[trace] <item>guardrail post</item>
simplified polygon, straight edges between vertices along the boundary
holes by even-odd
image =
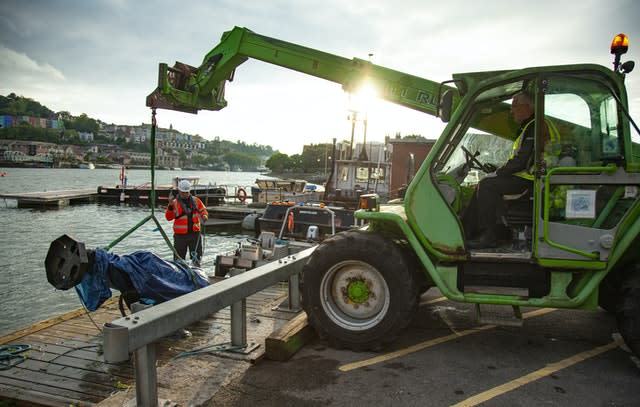
[[[134,364],[136,383],[136,406],[141,407],[158,407],[157,379],[155,343],[151,343],[135,350],[134,355]]]
[[[300,300],[300,293],[299,288],[300,274],[294,274],[289,277],[288,291],[289,299],[289,310],[296,312],[301,309]]]
[[[157,397],[157,379],[155,342],[183,327],[208,317],[212,312],[216,312],[230,305],[232,309],[232,340],[234,345],[241,345],[245,347],[243,353],[248,354],[252,348],[247,346],[246,327],[246,305],[245,298],[292,276],[301,274],[306,259],[316,250],[314,246],[279,261],[266,264],[234,279],[230,278],[192,292],[180,297],[137,312],[131,316],[122,317],[104,325],[104,358],[107,363],[117,363],[129,360],[129,351],[134,350],[134,364],[136,383],[136,406],[166,406]],[[290,295],[295,305],[299,300],[297,277],[291,281],[292,291]],[[243,270],[233,270],[234,275],[241,274]],[[127,407],[133,407],[132,403],[127,403]]]
[[[231,346],[247,347],[246,322],[246,297],[241,300],[231,304],[231,310],[230,314],[231,318]],[[244,269],[232,268],[229,272],[231,277],[235,276],[244,272]]]

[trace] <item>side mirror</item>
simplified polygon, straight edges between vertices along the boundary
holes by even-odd
[[[627,74],[631,72],[634,68],[635,66],[635,62],[633,61],[627,61],[621,65],[621,69],[622,73]]]
[[[450,120],[452,112],[453,101],[454,93],[452,90],[446,90],[443,94],[439,102],[438,113],[439,116],[444,123],[446,123]]]

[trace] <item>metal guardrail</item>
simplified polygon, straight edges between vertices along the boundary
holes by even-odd
[[[297,253],[231,277],[209,286],[105,324],[103,332],[105,362],[114,363],[128,361],[131,353],[135,355],[134,365],[136,385],[136,406],[158,406],[156,360],[154,342],[167,336],[228,306],[232,306],[232,345],[239,345],[233,341],[246,341],[246,315],[243,311],[245,298],[289,278],[289,309],[299,308],[299,275],[307,259],[315,251],[315,246]]]

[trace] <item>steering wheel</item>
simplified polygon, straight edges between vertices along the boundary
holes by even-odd
[[[463,146],[460,146],[465,156],[466,165],[471,169],[478,169],[483,171],[486,173],[490,173],[496,171],[497,167],[495,165],[488,163],[482,164],[476,157],[477,153],[475,154],[472,153]]]

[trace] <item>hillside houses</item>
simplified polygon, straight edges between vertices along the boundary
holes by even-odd
[[[72,166],[80,162],[87,161],[113,163],[132,165],[148,166],[151,162],[151,154],[147,152],[124,151],[119,145],[97,144],[87,146],[67,145],[32,141],[10,140],[0,140],[0,165],[8,166],[11,162],[17,164],[30,162],[48,164],[47,166],[63,167]],[[156,148],[156,164],[160,167],[179,167],[180,155],[176,150]]]
[[[194,151],[203,150],[206,146],[206,140],[199,136],[182,133],[170,127],[169,129],[158,128],[156,131],[156,146],[160,148],[185,150],[186,151]],[[151,137],[151,125],[145,124],[137,126],[109,124],[111,125],[103,125],[99,132],[100,135],[114,141],[121,139],[128,143],[134,143],[138,144],[148,142]]]
[[[44,167],[53,167],[53,156],[50,151],[59,146],[51,143],[29,142],[14,140],[0,140],[0,162],[15,163],[27,166]]]
[[[22,123],[26,123],[33,127],[40,128],[61,129],[65,128],[62,120],[54,119],[49,119],[36,117],[26,116],[20,116],[0,115],[0,128],[9,128],[17,126]]]
[[[32,160],[45,160],[55,166],[66,166],[85,161],[105,162],[132,165],[148,166],[151,162],[151,156],[150,152],[132,151],[126,151],[119,144],[123,143],[147,145],[151,137],[151,124],[143,124],[136,126],[127,125],[105,124],[101,123],[101,127],[98,133],[102,140],[106,139],[114,142],[114,144],[95,143],[85,146],[56,144],[32,141],[8,140],[0,140],[0,160],[7,162],[22,162]],[[195,156],[203,154],[207,142],[199,136],[182,133],[170,127],[169,129],[156,129],[156,164],[160,167],[172,168],[182,166],[181,159],[189,161]],[[45,128],[64,129],[63,121],[28,117],[0,116],[0,126],[7,128],[16,126],[24,122],[33,127]],[[90,132],[78,132],[79,139],[86,143],[94,143],[95,135]]]

